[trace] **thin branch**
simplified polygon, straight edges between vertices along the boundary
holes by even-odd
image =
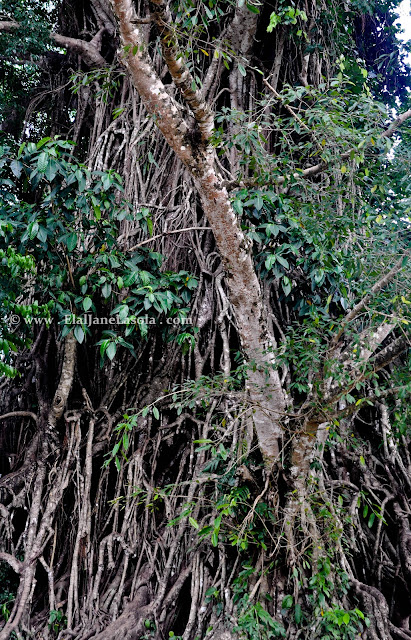
[[[136,17],[132,22],[136,24],[149,24],[153,21],[153,17],[151,15],[144,18],[138,18]]]
[[[386,138],[390,138],[395,132],[398,128],[400,126],[408,119],[411,117],[411,109],[410,109],[405,112],[401,114],[391,123],[387,129],[381,136],[381,137]]]
[[[281,176],[275,179],[275,184],[281,185],[292,177],[296,179],[303,178],[307,178],[318,175],[326,169],[327,169],[330,163],[326,161],[321,161],[321,162],[301,170],[296,171],[292,174],[285,176]],[[379,137],[384,138],[391,138],[397,129],[407,120],[411,117],[411,109],[398,116]],[[342,161],[349,159],[353,151],[355,152],[355,147],[341,154],[339,158]],[[242,185],[237,181],[233,181],[231,182],[225,182],[224,185],[228,189],[233,189]],[[271,86],[266,79],[263,79],[264,84],[275,94],[282,98]],[[306,129],[306,125],[301,120],[300,124]],[[293,111],[292,116],[299,118]],[[253,181],[249,186],[256,186]],[[287,104],[283,106],[287,108]]]
[[[7,413],[0,416],[0,420],[2,420],[14,417],[28,417],[32,418],[36,423],[37,421],[37,415],[29,411],[13,411]]]
[[[75,289],[75,285],[71,268],[68,256],[66,254],[66,259],[69,275],[71,283],[73,287],[73,289]]]
[[[350,383],[344,386],[333,386],[329,393],[324,399],[330,405],[336,403],[343,395],[353,390],[357,383],[362,382],[368,379],[374,374],[387,366],[407,350],[410,346],[410,341],[404,336],[395,340],[383,350],[378,353],[370,363],[372,367],[369,371],[350,381]],[[398,390],[407,387],[397,387],[381,393],[379,397],[391,394]],[[366,399],[372,399],[371,396]]]
[[[381,391],[378,396],[374,395],[366,396],[358,399],[356,403],[348,406],[343,409],[334,411],[330,414],[327,413],[327,420],[348,418],[361,409],[368,403],[372,404],[376,403],[382,399],[398,394],[401,391],[407,391],[407,386],[399,386]],[[334,403],[337,400],[333,400]]]
[[[405,121],[411,117],[411,108],[397,117],[381,135],[381,138],[390,138],[395,132]],[[329,164],[329,162],[322,162],[295,173],[293,175],[294,178],[303,177],[305,178],[317,175],[323,171]],[[341,160],[347,160],[355,149],[351,149],[343,153],[340,157]],[[282,176],[276,180],[277,184],[283,184],[288,176]],[[267,84],[265,80],[263,81]]]
[[[390,271],[386,274],[372,287],[370,292],[364,296],[362,300],[356,304],[350,312],[346,315],[341,324],[338,332],[334,336],[330,344],[331,348],[334,348],[337,344],[347,325],[361,313],[371,299],[387,286],[402,269],[403,265],[404,256],[402,256]]]
[[[176,230],[165,231],[141,242],[129,249],[130,252],[135,250],[142,246],[147,244],[152,241],[162,237],[166,235],[177,234],[189,231],[204,230],[212,231],[210,227],[189,227],[185,228]]]
[[[284,103],[282,96],[277,92],[265,78],[263,78],[263,82],[276,98],[281,102],[283,106],[298,123],[314,140],[316,144],[319,151],[322,152],[323,148],[320,144],[316,138],[314,133],[299,116],[289,104]]]
[[[164,0],[152,0],[153,11],[152,16],[159,33],[164,58],[171,75],[175,84],[178,88],[192,112],[198,125],[203,141],[209,140],[214,127],[214,118],[212,113],[208,104],[204,99],[201,91],[191,88],[196,85],[194,79],[184,61],[184,58],[179,49],[177,39],[169,7]]]

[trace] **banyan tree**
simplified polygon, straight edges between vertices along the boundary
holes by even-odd
[[[1,92],[0,164],[0,639],[191,640],[351,639],[388,640],[411,638],[411,567],[410,332],[410,131],[408,45],[401,41],[396,0],[111,0],[4,0],[0,17]]]

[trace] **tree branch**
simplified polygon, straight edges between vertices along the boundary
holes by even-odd
[[[372,374],[378,372],[392,362],[410,347],[410,342],[404,335],[392,342],[382,350],[378,352],[370,363],[370,369],[365,373],[360,373],[359,377],[353,378],[347,383],[342,385],[335,381],[324,396],[324,401],[329,405],[334,404],[346,393],[352,391],[357,383],[369,379]],[[350,372],[354,377],[359,368],[354,365]],[[394,392],[390,389],[386,394],[387,395]],[[359,364],[363,364],[361,360]],[[335,417],[336,413],[332,415]]]
[[[152,241],[162,237],[166,235],[177,234],[184,233],[182,232],[201,230],[206,230],[211,231],[211,227],[190,227],[186,228],[166,231],[151,237],[139,243],[128,250],[130,252],[135,250],[142,246],[147,244]]]
[[[13,411],[7,413],[0,416],[0,420],[2,420],[14,417],[28,417],[32,418],[36,423],[37,421],[37,415],[29,411]]]
[[[298,123],[304,130],[306,130],[309,135],[313,138],[318,149],[322,154],[323,148],[319,143],[314,133],[299,116],[289,104],[284,103],[282,97],[271,85],[264,77],[263,82],[276,98],[281,102],[283,106]]]
[[[159,32],[163,55],[168,68],[175,84],[178,88],[192,112],[200,130],[203,141],[207,141],[210,137],[214,126],[214,118],[209,106],[203,97],[201,91],[191,88],[196,85],[194,79],[187,67],[178,46],[177,38],[173,24],[169,7],[164,0],[151,0],[152,10],[152,16]]]
[[[342,322],[338,331],[334,336],[330,344],[330,348],[335,348],[347,325],[361,313],[371,299],[387,286],[402,269],[403,265],[404,255],[401,258],[387,274],[386,274],[372,287],[370,292],[364,296],[362,300],[356,304],[353,308],[345,317]]]
[[[309,178],[318,175],[326,169],[331,163],[326,161],[321,161],[321,162],[301,170],[296,171],[292,174],[275,178],[275,184],[282,186],[285,181],[290,179],[292,177],[296,179],[303,178]],[[411,117],[411,109],[397,117],[381,135],[381,138],[390,138],[395,132],[405,121]],[[251,186],[255,186],[254,181],[242,181],[242,183],[235,181],[228,182],[225,182],[225,186],[229,189],[237,188],[243,184]],[[348,160],[355,149],[351,149],[339,155],[339,160],[342,161]],[[266,79],[263,79],[264,84],[274,93],[276,93]],[[294,118],[296,114],[292,113]],[[277,95],[281,97],[279,93]]]
[[[400,355],[410,347],[410,340],[405,336],[400,336],[375,355],[375,357],[372,362],[375,371],[379,370],[383,368],[389,364]]]
[[[15,21],[11,20],[9,21],[0,21],[0,32],[6,32],[8,33],[12,32],[20,27],[19,23]]]
[[[353,346],[355,349],[354,355],[359,357],[358,364],[363,364],[367,362],[379,346],[388,336],[397,325],[393,323],[384,323],[376,328],[371,326],[364,330],[359,336],[358,341],[350,342],[341,354],[340,361],[347,361],[353,359]],[[357,362],[355,360],[354,367]]]
[[[104,58],[100,53],[102,36],[106,29],[103,26],[90,42],[78,39],[68,37],[52,32],[50,34],[50,38],[55,41],[57,45],[68,49],[79,54],[87,65],[91,67],[101,67],[107,64]],[[11,20],[9,21],[0,21],[0,32],[10,33],[20,28],[20,24],[17,21]]]
[[[411,109],[410,109],[405,112],[401,114],[391,123],[387,129],[381,136],[381,137],[386,138],[390,138],[395,132],[398,128],[400,126],[408,119],[411,117]]]
[[[89,42],[60,35],[56,33],[51,33],[50,36],[58,45],[79,54],[87,65],[91,67],[101,67],[107,64],[99,50],[101,46],[101,35],[106,29],[103,29]],[[100,46],[96,46],[99,42]]]
[[[156,72],[147,51],[145,42],[139,26],[136,21],[137,17],[133,2],[129,0],[113,0],[113,8],[119,20],[120,32],[124,53],[123,60],[130,73],[133,83],[141,97],[148,112],[155,120],[158,127],[171,147],[187,167],[192,160],[193,152],[188,135],[189,128],[182,116],[181,108],[166,90],[163,83]]]
[[[15,572],[15,573],[20,574],[22,570],[22,563],[13,556],[5,552],[0,552],[0,561],[6,562]]]
[[[64,354],[61,374],[59,383],[53,399],[49,420],[49,425],[52,429],[60,417],[61,417],[69,395],[73,381],[76,352],[76,340],[72,332],[67,335],[65,339]]]
[[[405,121],[411,117],[411,108],[397,117],[381,135],[381,138],[390,138],[395,132]],[[302,177],[306,178],[317,175],[329,166],[329,162],[322,162],[295,173],[293,175],[294,178]],[[347,160],[355,149],[350,149],[350,150],[340,155],[340,160]],[[275,181],[280,185],[283,184],[288,177],[282,176]],[[264,79],[264,83],[268,85],[268,84]]]

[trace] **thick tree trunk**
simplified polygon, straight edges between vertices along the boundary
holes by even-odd
[[[232,206],[221,176],[215,170],[215,151],[206,141],[193,142],[193,136],[183,118],[179,107],[166,91],[145,49],[145,44],[137,23],[137,17],[131,0],[113,0],[113,6],[119,22],[122,45],[125,49],[124,60],[134,84],[142,99],[149,114],[154,117],[157,125],[168,143],[193,176],[204,211],[211,227],[226,271],[229,294],[244,354],[251,367],[249,377],[249,389],[253,407],[253,416],[261,451],[269,467],[278,459],[281,434],[280,424],[286,405],[285,397],[275,365],[272,351],[275,347],[273,337],[269,336],[264,314],[260,284],[253,263],[248,244]],[[209,111],[202,107],[199,119],[209,120]],[[203,131],[212,132],[206,126]]]

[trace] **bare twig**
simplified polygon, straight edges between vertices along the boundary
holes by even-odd
[[[28,417],[32,418],[36,423],[38,418],[37,418],[36,414],[33,413],[29,411],[13,411],[7,413],[0,416],[0,420],[8,419],[14,417]]]
[[[316,144],[319,151],[322,152],[323,148],[320,144],[316,138],[314,133],[303,121],[290,105],[285,103],[282,97],[271,85],[264,77],[263,82],[276,98],[281,102],[284,107],[290,114],[299,124],[314,140]]]
[[[131,247],[128,251],[134,251],[140,247],[145,245],[157,239],[167,235],[177,234],[189,231],[194,231],[205,230],[211,231],[210,227],[189,227],[187,228],[179,229],[175,230],[165,231],[159,234],[153,236]]]

